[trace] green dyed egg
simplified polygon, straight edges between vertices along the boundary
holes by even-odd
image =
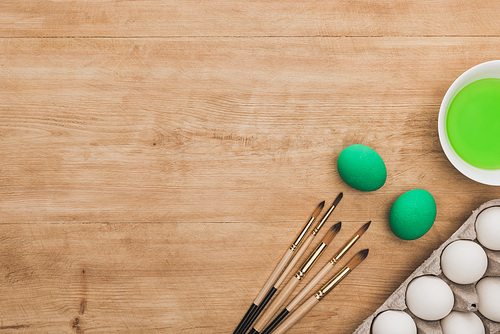
[[[373,191],[378,189],[384,185],[387,177],[387,172],[385,164],[383,160],[377,152],[371,148],[365,145],[355,144],[344,149],[338,157],[337,164],[338,171],[341,177],[349,186],[362,191]]]
[[[406,240],[413,240],[419,238],[429,231],[435,220],[437,212],[436,203],[433,197],[428,191],[421,189],[414,189],[403,194],[394,202],[390,210],[389,219],[390,226],[394,234],[400,238]]]

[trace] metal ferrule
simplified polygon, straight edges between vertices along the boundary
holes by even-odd
[[[351,270],[350,268],[346,266],[339,272],[329,281],[315,294],[315,298],[319,300],[320,300],[326,296],[329,292],[339,284],[342,280]]]
[[[300,281],[304,276],[304,273],[300,271],[298,271],[295,275],[294,277]]]
[[[312,233],[314,235],[316,235],[322,227],[329,217],[335,208],[337,206],[331,206],[327,212],[325,214],[319,223],[317,224]]]
[[[326,248],[328,245],[322,242],[316,247],[314,251],[309,257],[295,276],[297,279],[301,280],[307,273],[312,267]]]
[[[351,240],[346,243],[342,249],[330,262],[333,264],[334,264],[340,260],[355,243],[360,237],[358,234],[355,234],[355,235]]]
[[[293,252],[299,245],[304,238],[305,235],[315,219],[315,217],[311,217],[307,224],[306,225],[296,238],[295,240],[290,247],[290,248]]]

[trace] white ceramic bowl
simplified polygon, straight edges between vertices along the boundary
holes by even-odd
[[[488,170],[475,167],[463,160],[453,149],[447,136],[446,127],[446,119],[449,107],[452,101],[459,91],[469,84],[480,79],[491,78],[500,78],[500,60],[493,60],[475,66],[466,71],[455,80],[446,93],[441,104],[438,119],[438,132],[441,145],[448,159],[453,165],[457,169],[466,176],[471,179],[484,184],[491,185],[500,186],[500,169],[496,170]]]

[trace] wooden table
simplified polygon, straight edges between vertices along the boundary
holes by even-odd
[[[321,1],[158,1],[90,1],[2,0],[0,10],[0,333],[231,333],[294,236],[320,201],[330,203],[341,190],[346,195],[328,224],[343,220],[343,228],[322,262],[363,223],[373,219],[373,225],[354,249],[370,248],[369,258],[289,333],[352,333],[430,253],[452,234],[481,202],[500,197],[500,188],[482,185],[463,177],[444,157],[437,135],[437,115],[441,99],[452,82],[467,68],[500,57],[500,1],[419,0]],[[428,189],[435,197],[439,212],[433,228],[421,239],[405,242],[392,235],[387,223],[391,203],[404,192],[416,188]],[[380,190],[370,193],[359,192],[345,185],[336,171],[336,158],[343,148],[354,143],[367,144],[379,152],[387,164],[388,180]]]

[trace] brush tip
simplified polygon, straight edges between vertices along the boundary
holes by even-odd
[[[334,206],[337,206],[339,202],[340,202],[343,197],[343,192],[341,192],[336,198],[333,203]]]
[[[328,245],[333,239],[340,230],[341,226],[341,222],[338,223],[333,225],[326,234],[322,242]]]
[[[360,228],[357,233],[360,237],[361,236],[364,234],[371,224],[371,221],[369,221]]]
[[[353,256],[347,265],[351,270],[358,266],[363,260],[365,260],[368,255],[369,251],[369,249],[364,249],[362,250]]]
[[[316,208],[313,213],[312,216],[312,217],[316,218],[322,210],[325,204],[325,201],[322,201]]]

